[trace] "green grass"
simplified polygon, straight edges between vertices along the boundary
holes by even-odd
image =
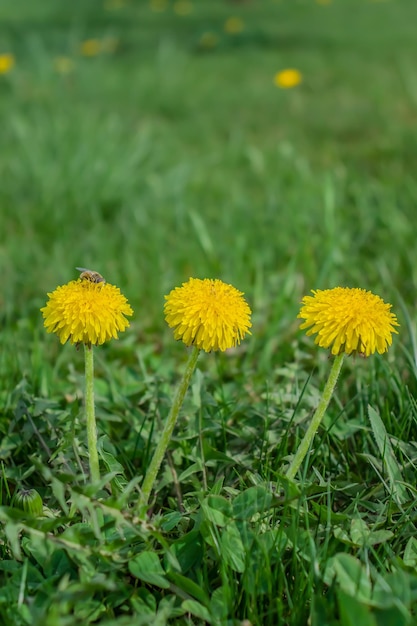
[[[234,2],[194,0],[190,15],[176,15],[173,1],[163,13],[151,11],[147,1],[131,0],[118,9],[97,1],[65,3],[19,0],[0,5],[0,53],[14,53],[16,66],[0,78],[1,149],[0,184],[0,450],[1,464],[0,551],[0,626],[170,625],[259,626],[412,626],[417,620],[417,562],[415,477],[417,460],[416,225],[417,83],[415,71],[417,5],[411,0],[335,0],[325,7],[308,0]],[[218,277],[243,291],[253,311],[252,335],[238,350],[201,357],[158,480],[146,523],[133,515],[140,487],[186,359],[184,345],[175,342],[163,318],[164,295],[190,277]],[[361,286],[391,302],[402,327],[387,355],[348,360],[310,455],[293,485],[281,476],[302,437],[330,370],[328,354],[300,331],[297,316],[301,297],[316,287]],[[96,351],[96,399],[103,483],[97,494],[85,479],[87,460],[83,405],[83,354],[44,332],[40,310],[52,290],[77,276],[76,266],[92,267],[122,289],[136,313],[128,331]],[[14,490],[34,487],[43,497],[45,516],[35,518],[10,505]],[[118,48],[88,59],[80,54],[80,42],[92,38],[116,38]],[[273,86],[274,73],[289,66],[301,70],[303,83],[285,92]],[[233,36],[224,31],[224,22],[232,14],[244,20],[245,30]],[[58,74],[53,62],[67,56],[74,64],[70,74]],[[207,50],[199,43],[204,32],[217,35],[217,45]]]

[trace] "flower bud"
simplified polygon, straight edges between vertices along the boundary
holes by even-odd
[[[16,508],[20,509],[29,514],[36,517],[42,515],[43,511],[43,502],[41,497],[39,493],[34,489],[21,489],[16,491],[13,497],[12,501],[12,505]]]

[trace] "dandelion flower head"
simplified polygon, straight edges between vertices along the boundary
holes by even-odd
[[[343,352],[347,354],[357,353],[368,356],[376,352],[381,354],[387,351],[392,342],[392,333],[398,333],[394,326],[399,326],[396,316],[390,311],[391,305],[386,303],[378,296],[364,289],[338,287],[327,290],[312,290],[313,296],[305,296],[302,301],[302,306],[298,317],[305,320],[301,325],[301,329],[308,329],[307,335],[317,334],[315,341],[320,347],[331,348],[332,354],[337,355]]]
[[[203,33],[200,38],[199,43],[200,48],[207,49],[212,49],[218,44],[219,40],[218,36],[215,33],[208,31],[204,33]]]
[[[244,24],[243,20],[239,17],[232,16],[227,19],[224,24],[224,31],[230,34],[236,34],[241,33],[244,29]]]
[[[219,350],[223,351],[237,345],[246,334],[251,334],[249,330],[251,326],[250,317],[251,311],[241,292],[231,285],[225,283],[218,279],[200,279],[190,278],[189,281],[171,291],[169,295],[165,297],[166,301],[164,309],[166,321],[170,327],[174,329],[174,339],[180,339],[188,346],[193,345],[208,352]]]
[[[114,10],[118,10],[123,9],[126,5],[126,0],[106,0],[104,4],[104,8],[109,11]]]
[[[112,338],[118,339],[118,333],[123,331],[130,325],[125,316],[129,316],[134,313],[125,297],[116,286],[103,282],[95,283],[81,278],[58,287],[53,292],[48,294],[49,299],[45,307],[41,309],[44,319],[44,325],[48,332],[55,332],[63,345],[69,340],[73,344],[100,345]]]
[[[96,39],[87,39],[80,44],[80,51],[83,56],[89,57],[93,57],[99,55],[102,50],[102,44],[100,40]]]
[[[186,0],[177,0],[179,1],[175,2],[173,8],[175,13],[180,16],[185,16],[190,14],[193,10],[193,5],[190,1]]]
[[[63,75],[70,74],[74,70],[75,66],[73,59],[63,56],[59,56],[54,59],[54,67],[56,72]]]
[[[168,5],[168,4],[167,0],[150,0],[150,7],[152,11],[157,12],[163,12],[167,9]]]
[[[274,77],[274,82],[277,87],[284,89],[290,89],[295,87],[299,85],[302,81],[302,75],[300,71],[296,69],[292,68],[288,68],[276,73]]]
[[[11,71],[15,64],[15,58],[13,54],[7,53],[3,53],[1,54],[0,55],[0,74],[6,74]]]

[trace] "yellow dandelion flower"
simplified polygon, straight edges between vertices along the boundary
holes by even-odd
[[[227,19],[224,24],[224,31],[230,34],[237,34],[243,31],[244,29],[244,23],[242,19],[238,17],[232,16]]]
[[[124,316],[130,316],[133,312],[125,297],[116,286],[104,282],[96,283],[87,280],[79,279],[59,287],[53,292],[48,294],[49,299],[45,307],[41,309],[44,319],[44,325],[48,332],[55,332],[63,345],[68,339],[72,344],[99,345],[112,338],[118,339],[118,332],[123,332],[130,324]]]
[[[278,87],[284,89],[289,89],[294,87],[298,85],[302,82],[302,75],[300,71],[293,68],[289,68],[276,73],[274,77],[274,84]]]
[[[105,0],[104,4],[104,8],[109,11],[113,10],[117,10],[121,9],[125,7],[127,3],[126,0]]]
[[[218,44],[219,40],[218,36],[215,33],[208,31],[201,35],[199,42],[199,46],[202,48],[207,49],[212,49]]]
[[[157,12],[163,12],[167,9],[168,5],[168,4],[167,0],[150,0],[150,7],[152,11]]]
[[[101,52],[102,46],[100,40],[96,39],[89,39],[82,42],[80,46],[80,51],[83,56],[91,57],[96,56]]]
[[[243,293],[217,279],[198,279],[190,278],[189,281],[171,291],[169,295],[165,297],[166,301],[164,309],[166,321],[170,327],[174,329],[174,339],[180,339],[188,346],[193,345],[208,352],[219,350],[223,351],[237,345],[246,334],[251,334],[249,330],[251,326],[250,318],[251,310],[243,297]]]
[[[70,74],[74,69],[75,65],[73,59],[63,56],[61,56],[54,59],[54,67],[56,72],[63,75]]]
[[[394,326],[399,326],[396,316],[390,312],[391,305],[386,303],[378,296],[361,288],[347,288],[338,287],[327,290],[312,290],[313,296],[305,296],[302,301],[302,306],[298,317],[305,320],[301,325],[301,329],[308,329],[307,335],[318,334],[314,342],[321,347],[330,348],[333,355],[358,353],[367,356],[377,352],[381,354],[387,351],[392,342],[392,333],[398,333]]]
[[[174,12],[178,15],[183,16],[189,15],[193,10],[193,6],[192,3],[186,0],[178,0],[178,1],[174,3],[173,8]]]
[[[0,54],[0,75],[9,73],[13,68],[15,64],[15,58],[13,54],[7,53],[2,53],[4,54]]]

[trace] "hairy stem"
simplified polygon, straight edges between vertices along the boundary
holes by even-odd
[[[310,448],[313,439],[319,427],[329,403],[333,393],[340,373],[344,358],[344,353],[335,357],[328,379],[323,391],[322,396],[308,428],[294,456],[286,473],[286,477],[292,479],[294,478]]]
[[[84,345],[85,363],[85,405],[86,417],[87,437],[89,458],[90,478],[92,482],[96,482],[100,480],[99,462],[97,448],[97,432],[94,401],[94,358],[92,346]]]
[[[153,487],[161,464],[172,435],[179,413],[181,407],[193,373],[196,366],[200,349],[194,347],[190,355],[182,378],[177,388],[171,408],[164,428],[150,464],[147,470],[143,484],[139,501],[139,511],[142,512],[147,505]]]

